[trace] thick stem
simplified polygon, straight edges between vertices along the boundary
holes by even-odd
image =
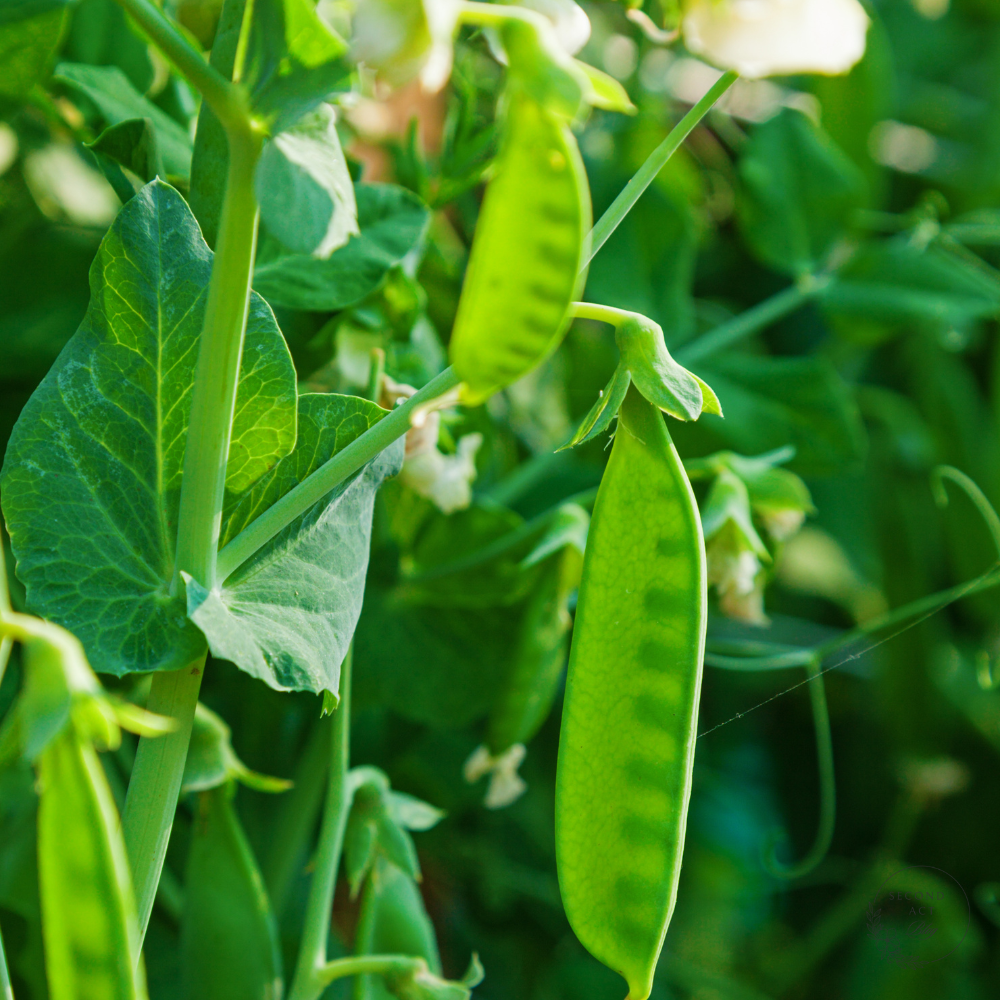
[[[320,969],[317,978],[318,985],[322,988],[337,979],[347,976],[369,974],[398,975],[416,971],[424,964],[423,959],[402,955],[366,955],[342,958],[330,962]]]
[[[585,319],[608,323],[617,330],[625,320],[638,315],[634,312],[600,304],[587,302],[573,302],[570,307],[569,313],[574,318]]]
[[[260,137],[249,131],[229,131],[229,160],[226,190],[196,370],[183,471],[179,513],[175,587],[179,572],[187,572],[208,590],[215,586],[217,552],[227,464],[247,315],[256,241],[258,212],[254,192],[254,171],[262,145]]]
[[[204,656],[184,670],[154,673],[146,710],[175,719],[178,728],[166,735],[140,739],[123,812],[123,835],[132,870],[139,922],[138,946],[140,950],[147,927],[165,858],[179,795],[204,665]],[[138,962],[138,953],[132,958]]]
[[[310,475],[263,513],[221,550],[218,557],[218,580],[222,582],[284,528],[408,431],[415,412],[428,406],[455,387],[460,382],[452,369],[448,368]]]
[[[321,979],[327,964],[327,946],[336,879],[350,804],[347,792],[347,773],[349,759],[351,667],[352,653],[350,648],[341,668],[339,703],[334,715],[331,737],[331,751],[327,793],[318,845],[313,865],[314,873],[308,897],[303,932],[296,969],[288,1000],[316,1000],[329,980]]]
[[[160,10],[146,0],[116,0],[174,66],[201,95],[221,121],[229,128],[246,128],[249,123],[249,116],[242,92],[210,65]]]
[[[736,72],[726,72],[680,121],[663,141],[651,154],[593,228],[591,235],[591,249],[583,266],[586,267],[619,225],[663,167],[701,120],[738,78]]]
[[[708,332],[693,342],[679,349],[676,353],[677,361],[686,366],[714,353],[766,327],[797,309],[805,303],[825,292],[835,279],[830,275],[807,277]]]

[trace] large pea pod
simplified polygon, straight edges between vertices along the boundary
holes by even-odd
[[[557,347],[568,325],[568,309],[582,285],[587,236],[591,225],[590,199],[584,167],[575,140],[567,125],[556,115],[520,91],[509,99],[503,144],[481,210],[450,344],[451,363],[465,384],[464,402],[477,404],[529,371]]]
[[[279,1000],[282,994],[281,956],[275,924],[263,881],[233,805],[234,784],[230,782],[200,794],[186,870],[185,896],[180,945],[184,996],[190,1000]]]
[[[629,981],[629,1000],[648,998],[656,964],[675,901],[689,804],[706,626],[706,570],[701,526],[695,499],[660,412],[631,386],[623,403],[612,452],[598,493],[588,539],[571,650],[559,751],[556,790],[556,837],[559,880],[566,912],[574,931],[590,952]]]
[[[118,817],[98,755],[70,724],[46,746],[36,762],[41,793],[38,816],[38,862],[46,972],[51,1000],[144,1000],[147,994],[142,964],[136,966],[131,957],[138,951],[138,928],[129,870]]]

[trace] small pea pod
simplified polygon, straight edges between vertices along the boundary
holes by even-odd
[[[568,325],[568,309],[582,283],[587,237],[591,224],[590,199],[584,168],[574,137],[561,118],[521,91],[515,91],[508,103],[504,141],[481,210],[450,345],[451,362],[464,383],[463,400],[476,405],[532,369],[557,347]]]
[[[281,957],[274,919],[259,870],[232,804],[234,784],[230,781],[200,795],[186,871],[184,908],[181,929],[181,953],[184,996],[192,1000],[278,1000],[282,993]]]
[[[431,972],[440,975],[441,967],[435,933],[415,881],[403,871],[384,858],[378,858],[367,880],[364,890],[355,950],[356,954],[400,954],[423,958]],[[380,977],[368,975],[355,978],[354,1000],[391,1000],[393,995]]]
[[[706,627],[706,570],[702,532],[695,499],[660,412],[631,385],[624,400],[612,452],[599,490],[588,539],[571,652],[560,742],[556,787],[556,840],[559,880],[567,915],[579,939],[598,959],[627,978],[630,1000],[646,1000],[676,896],[690,793]]]
[[[47,980],[51,1000],[143,1000],[147,995],[142,963],[135,967],[131,957],[138,952],[138,929],[130,875],[119,820],[107,781],[93,746],[71,724],[47,744],[37,761],[41,797],[38,815],[38,862]]]

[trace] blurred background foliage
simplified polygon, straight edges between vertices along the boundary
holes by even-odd
[[[874,7],[867,56],[847,77],[741,81],[673,159],[591,265],[586,298],[645,313],[663,326],[670,349],[716,389],[727,416],[671,429],[685,460],[728,449],[748,456],[793,445],[789,469],[805,478],[816,510],[766,567],[765,625],[714,614],[709,640],[807,645],[989,568],[996,556],[978,515],[962,494],[943,512],[935,507],[928,474],[938,462],[958,466],[1000,503],[1000,207],[1000,7],[992,0],[883,0]],[[810,876],[788,882],[769,875],[761,856],[777,835],[785,860],[806,853],[820,807],[814,731],[805,687],[732,719],[801,680],[801,672],[736,673],[706,668],[694,791],[680,895],[658,974],[655,998],[986,998],[1000,989],[1000,915],[988,884],[999,880],[1000,600],[994,590],[963,601],[826,674],[839,804],[831,854]],[[380,494],[365,608],[356,640],[352,762],[381,766],[397,787],[447,812],[438,827],[416,835],[424,901],[436,928],[445,972],[457,976],[474,949],[486,968],[482,1000],[613,1000],[622,983],[578,946],[561,911],[553,854],[553,794],[559,703],[531,745],[521,771],[529,789],[512,807],[490,812],[461,774],[509,672],[517,630],[542,576],[523,561],[541,532],[530,524],[570,497],[587,497],[600,480],[606,441],[555,454],[610,377],[617,358],[610,329],[580,320],[554,358],[482,409],[445,413],[438,448],[449,455],[465,435],[481,434],[472,506],[450,515],[396,480]],[[418,388],[441,368],[495,137],[493,121],[501,75],[482,36],[463,34],[450,86],[432,97],[411,85],[379,101],[369,87],[338,124],[357,179],[399,185],[359,194],[364,259],[340,298],[302,304],[272,273],[261,280],[292,350],[304,389],[362,392],[372,347],[384,348],[388,375]],[[88,265],[120,203],[86,147],[106,126],[137,115],[155,118],[167,175],[185,192],[194,97],[106,0],[47,5],[55,76],[23,93],[13,77],[0,83],[0,433],[4,443],[22,406],[86,311]],[[302,917],[323,735],[314,697],[277,694],[223,662],[209,668],[202,699],[231,726],[233,746],[248,768],[298,782],[284,799],[241,785],[235,807],[271,890],[289,969]],[[622,81],[640,112],[632,118],[596,111],[579,133],[598,215],[716,74],[701,62],[647,40],[617,4],[586,4],[594,31],[582,57]],[[881,865],[932,865],[955,877],[972,905],[953,899],[955,950],[932,966],[907,970],[885,962],[867,936],[865,914]],[[30,771],[13,767],[0,774],[0,920],[19,1000],[44,998],[34,858],[34,795]],[[198,802],[184,798],[146,948],[152,997],[178,998],[183,879]],[[697,339],[781,292],[798,298],[774,323],[709,355]],[[172,12],[207,46],[219,12],[214,0],[179,0]],[[346,947],[359,916],[344,884],[338,890],[333,926]],[[113,787],[123,793],[134,743],[103,757]],[[19,682],[16,661],[0,689],[0,711],[9,705]],[[284,802],[294,794],[307,821],[297,835]],[[815,273],[835,275],[819,292],[808,280]]]

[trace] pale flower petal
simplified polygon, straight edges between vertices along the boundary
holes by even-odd
[[[471,483],[476,478],[475,455],[482,442],[482,434],[471,434],[459,439],[456,455],[443,455],[436,447],[406,459],[400,477],[402,482],[419,494],[429,499],[445,514],[468,507],[472,498]]]
[[[490,782],[484,802],[486,808],[495,809],[503,808],[513,803],[526,791],[527,785],[517,772],[526,755],[526,748],[523,743],[513,745],[497,757],[492,756],[487,747],[482,745],[476,748],[465,763],[463,773],[465,780],[473,784],[486,774],[490,774]]]
[[[869,19],[858,0],[694,0],[687,9],[682,22],[682,29],[687,49],[718,65],[752,78],[800,73],[840,74],[848,71],[864,54]]]

